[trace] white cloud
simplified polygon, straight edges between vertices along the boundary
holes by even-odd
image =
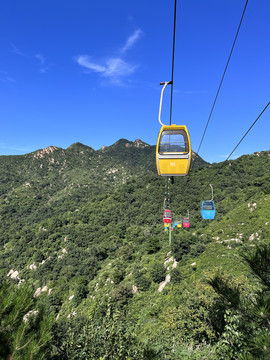
[[[12,43],[10,43],[11,47],[10,51],[15,54],[31,60],[35,59],[39,60],[40,66],[40,71],[41,73],[45,73],[48,69],[48,68],[45,64],[45,58],[43,54],[39,53],[38,53],[34,55],[30,55],[21,51]]]
[[[14,83],[16,82],[12,77],[8,76],[7,75],[6,80],[7,82]]]
[[[138,29],[128,38],[123,48],[120,49],[120,53],[122,54],[122,57],[116,56],[110,56],[106,59],[101,61],[93,60],[91,56],[87,55],[79,55],[74,58],[77,63],[81,66],[87,69],[95,72],[100,74],[104,78],[105,78],[115,85],[123,85],[122,78],[129,76],[134,73],[138,66],[139,65],[133,65],[129,63],[123,59],[123,55],[135,44],[142,34],[142,30]]]
[[[35,59],[36,57],[40,62],[41,65],[44,65],[45,61],[45,57],[41,54],[39,53],[35,55]]]
[[[47,65],[46,67],[45,64],[45,58],[43,54],[39,53],[36,53],[34,57],[39,60],[40,64],[40,71],[41,73],[45,73],[48,69]]]
[[[105,67],[94,63],[91,61],[91,57],[87,55],[81,55],[75,58],[75,59],[79,65],[80,65],[88,69],[92,70],[96,72],[104,73],[106,69]]]
[[[119,77],[131,75],[135,70],[137,66],[133,66],[127,63],[120,58],[109,58],[107,62],[107,67],[104,73],[104,76],[109,77]]]
[[[10,43],[11,47],[10,51],[13,53],[26,58],[30,59],[32,57],[27,54],[21,51],[12,43]]]
[[[141,29],[137,29],[127,40],[125,44],[120,51],[121,53],[125,53],[128,50],[133,47],[133,46],[139,39],[142,36],[143,32]]]
[[[16,83],[16,82],[11,76],[10,77],[6,71],[0,71],[0,81],[6,83]]]
[[[114,84],[121,84],[121,79],[132,74],[136,70],[137,66],[129,64],[122,59],[118,57],[112,57],[108,59],[104,63],[93,62],[89,56],[85,55],[82,55],[75,58],[78,64],[88,69],[101,74],[101,76],[111,80]]]

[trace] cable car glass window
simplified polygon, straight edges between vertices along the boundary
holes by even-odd
[[[212,202],[204,202],[203,205],[203,210],[214,210],[214,207]]]
[[[166,130],[162,132],[162,133],[159,145],[159,152],[160,154],[169,153],[187,153],[189,150],[187,135],[186,135],[185,131],[181,130]]]
[[[169,211],[165,211],[164,214],[164,218],[171,218],[171,212]]]

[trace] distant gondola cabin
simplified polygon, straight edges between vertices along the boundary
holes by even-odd
[[[163,213],[163,222],[166,224],[170,224],[172,221],[172,213],[170,209],[165,209]]]
[[[164,176],[184,176],[188,174],[190,168],[191,160],[191,147],[189,134],[186,126],[182,125],[165,125],[161,127],[161,129],[158,138],[156,149],[156,161],[157,171],[159,175]]]
[[[190,226],[190,219],[188,218],[183,218],[183,227],[185,228],[189,228]]]
[[[215,218],[215,206],[214,201],[210,200],[206,201],[202,201],[201,206],[201,215],[203,219],[210,219],[210,220]]]

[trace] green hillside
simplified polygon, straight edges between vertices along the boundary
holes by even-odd
[[[157,176],[155,168],[155,148],[139,140],[132,142],[122,139],[113,145],[96,151],[78,142],[65,149],[51,147],[21,156],[0,156],[0,253],[1,297],[0,357],[18,359],[243,359],[268,359],[268,345],[261,340],[262,354],[250,347],[247,332],[238,325],[243,323],[231,305],[225,302],[209,283],[218,274],[226,283],[240,291],[242,298],[251,296],[254,300],[263,287],[250,271],[241,255],[263,243],[270,246],[270,151],[247,155],[223,164],[208,164],[194,153],[191,175],[176,178],[171,188],[171,209],[176,217],[185,217],[189,210],[191,225],[189,229],[175,229],[172,233],[172,242],[170,246],[168,233],[164,232],[162,219],[165,179]],[[200,201],[210,199],[209,181],[213,186],[217,213],[214,221],[202,220],[200,216]],[[253,327],[248,333],[257,337],[255,319],[251,320]],[[228,331],[228,325],[235,329],[236,336]],[[31,310],[29,322],[22,318]]]

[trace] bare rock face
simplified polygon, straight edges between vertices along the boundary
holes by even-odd
[[[34,158],[44,158],[46,154],[52,153],[54,151],[58,149],[56,146],[50,146],[48,147],[38,151],[34,154]]]
[[[165,280],[160,283],[159,285],[158,292],[161,292],[165,286],[166,284],[170,282],[171,278],[170,274],[167,274]]]
[[[14,271],[12,268],[7,275],[9,277],[12,279],[18,280],[19,279],[18,274],[19,276],[19,272],[18,271]]]
[[[143,148],[148,147],[150,146],[139,139],[136,139],[134,142],[134,146],[138,148]]]
[[[30,316],[37,316],[39,312],[38,310],[30,310],[29,312],[25,314],[23,318],[23,322],[26,323],[28,320]]]
[[[39,296],[41,292],[41,288],[40,287],[38,288],[37,289],[34,294],[33,297],[38,297]]]

